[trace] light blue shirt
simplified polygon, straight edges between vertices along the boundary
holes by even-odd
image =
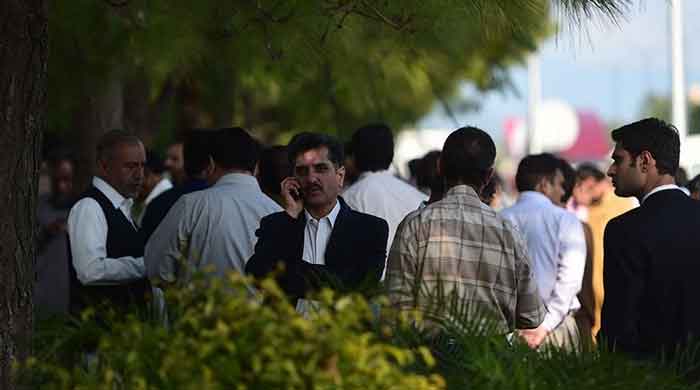
[[[160,280],[171,283],[177,280],[188,281],[193,271],[211,269],[217,276],[223,276],[231,271],[244,272],[245,264],[254,252],[254,246],[257,240],[255,233],[263,217],[282,210],[280,206],[262,192],[256,179],[252,175],[232,173],[222,176],[213,187],[208,189],[184,195],[175,204],[153,234],[146,245],[144,258],[147,274],[151,279]],[[179,267],[177,262],[182,262],[186,267]]]
[[[550,331],[557,327],[569,313],[581,307],[576,296],[581,288],[586,258],[586,243],[582,224],[574,214],[553,204],[545,195],[534,191],[527,191],[522,193],[514,205],[501,211],[501,216],[510,221],[520,232],[525,241],[540,295],[548,310],[542,325]]]

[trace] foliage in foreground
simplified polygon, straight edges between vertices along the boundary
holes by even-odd
[[[32,388],[55,389],[320,389],[352,388],[375,389],[441,389],[445,386],[438,375],[422,375],[408,372],[407,368],[414,363],[429,367],[434,363],[426,349],[413,351],[382,342],[371,332],[372,313],[368,303],[360,297],[348,296],[336,300],[329,290],[319,296],[322,308],[308,319],[299,316],[272,281],[264,281],[263,288],[266,303],[250,298],[241,277],[231,276],[229,281],[216,281],[207,286],[200,282],[168,295],[171,305],[171,323],[167,329],[155,321],[146,321],[133,317],[127,321],[111,323],[112,331],[101,335],[95,359],[82,359],[69,352],[75,349],[82,332],[96,327],[83,323],[67,332],[61,341],[44,344],[43,349],[52,356],[39,356],[29,361],[21,371],[24,382]]]
[[[271,279],[263,283],[264,304],[248,297],[243,278],[231,276],[229,280],[205,284],[198,282],[187,288],[169,293],[171,321],[167,329],[155,321],[133,318],[111,324],[113,332],[107,333],[88,317],[68,328],[55,328],[41,340],[37,356],[20,368],[21,380],[30,388],[55,389],[450,389],[695,389],[685,374],[691,365],[681,362],[663,365],[634,361],[606,351],[572,353],[556,350],[533,352],[516,340],[511,344],[494,328],[483,321],[466,321],[467,312],[456,301],[422,313],[397,313],[386,307],[381,308],[381,320],[376,317],[377,306],[358,296],[337,297],[327,290],[318,295],[319,309],[307,318],[298,315]],[[100,338],[96,358],[86,359],[78,352],[88,338]],[[437,327],[417,327],[425,319]]]

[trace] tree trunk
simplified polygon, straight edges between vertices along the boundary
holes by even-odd
[[[123,84],[121,79],[115,76],[109,79],[101,89],[92,89],[86,86],[83,92],[85,97],[85,104],[75,111],[74,122],[77,128],[76,137],[77,166],[74,185],[77,193],[81,193],[88,188],[96,169],[96,147],[100,137],[109,130],[123,128]]]
[[[33,265],[35,253],[34,242],[34,229],[40,155],[41,136],[44,128],[47,98],[47,50],[48,46],[47,15],[48,8],[46,0],[3,0],[0,10],[0,143],[0,190],[3,205],[0,209],[0,389],[15,389],[11,376],[12,361],[25,358],[30,352],[32,320],[32,287],[34,278]]]

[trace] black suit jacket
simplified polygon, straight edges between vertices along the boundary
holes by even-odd
[[[683,345],[691,334],[700,338],[700,202],[693,200],[678,190],[664,190],[651,195],[642,205],[610,221],[606,227],[604,238],[604,276],[605,298],[602,310],[602,323],[601,336],[606,339],[610,346],[638,357],[651,357],[661,352],[672,353],[677,345]]]
[[[353,210],[339,197],[340,207],[325,253],[325,265],[314,265],[302,260],[304,245],[304,234],[306,222],[304,214],[295,220],[283,211],[264,217],[256,234],[258,238],[254,254],[246,264],[245,272],[259,278],[276,270],[279,263],[284,264],[284,271],[278,277],[278,283],[294,303],[298,299],[319,288],[325,286],[345,292],[357,290],[363,288],[373,288],[377,286],[384,268],[388,233],[388,226],[386,220]]]

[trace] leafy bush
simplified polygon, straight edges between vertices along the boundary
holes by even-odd
[[[357,296],[336,297],[327,289],[317,297],[320,308],[307,319],[299,315],[271,279],[264,281],[262,288],[265,303],[249,297],[243,277],[231,275],[228,281],[196,282],[186,288],[167,293],[171,310],[171,322],[169,327],[133,316],[125,321],[114,321],[100,337],[95,356],[81,360],[83,353],[69,353],[83,348],[86,329],[94,335],[97,326],[87,313],[82,321],[75,323],[52,343],[43,338],[41,355],[27,361],[20,371],[22,381],[31,388],[54,389],[362,389],[443,389],[445,381],[433,372],[426,375],[408,372],[410,366],[430,367],[435,363],[426,348],[411,350],[380,341],[374,332],[372,312],[367,301]]]
[[[386,306],[381,306],[381,316],[375,315],[381,299],[372,303],[358,296],[337,296],[325,289],[317,298],[319,308],[306,319],[298,314],[271,279],[261,283],[262,299],[252,299],[245,288],[246,280],[233,274],[228,280],[196,281],[190,286],[168,293],[171,321],[167,328],[152,319],[133,317],[111,323],[107,332],[88,311],[80,321],[73,321],[67,326],[51,326],[37,338],[37,355],[23,364],[19,371],[21,381],[31,389],[403,389],[617,389],[697,389],[688,376],[698,359],[687,353],[687,359],[661,363],[633,361],[605,350],[570,352],[553,349],[534,353],[516,339],[511,343],[483,318],[473,321],[465,319],[469,312],[455,300],[435,306],[435,311],[397,312]],[[98,346],[94,356],[86,358],[82,351],[95,340]]]

